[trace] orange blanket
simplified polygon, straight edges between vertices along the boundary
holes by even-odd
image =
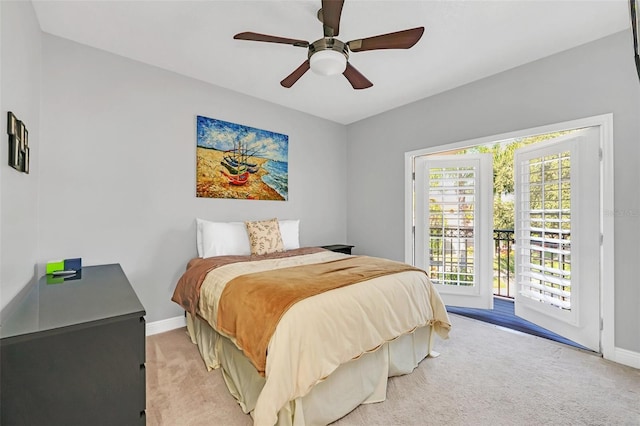
[[[207,274],[214,269],[231,263],[255,261],[267,259],[276,259],[320,252],[325,250],[318,247],[308,247],[263,255],[242,256],[234,255],[222,256],[207,258],[195,258],[190,261],[187,266],[186,272],[182,275],[177,284],[171,300],[177,303],[194,316],[196,316],[200,297],[200,289]]]
[[[281,269],[238,276],[227,283],[222,293],[218,308],[217,324],[220,331],[235,339],[236,343],[251,361],[260,374],[264,376],[268,344],[282,315],[295,303],[305,298],[348,285],[386,275],[408,271],[425,272],[408,264],[377,258],[355,256],[329,262]]]

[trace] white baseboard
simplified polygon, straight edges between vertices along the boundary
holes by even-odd
[[[615,346],[614,351],[614,358],[608,358],[612,361],[632,367],[640,369],[640,353],[616,347]]]
[[[186,317],[183,315],[163,320],[156,321],[146,324],[146,336],[148,336],[168,331],[186,326]]]

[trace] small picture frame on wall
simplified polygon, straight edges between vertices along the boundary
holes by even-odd
[[[23,124],[22,127],[21,125],[22,129],[23,130],[21,139],[22,147],[22,151],[26,151],[28,148],[28,132],[25,126]]]
[[[8,113],[7,127],[7,131],[8,135],[16,135],[17,131],[17,120],[14,114],[10,111]]]
[[[16,135],[9,135],[9,165],[17,170],[20,170],[19,164],[20,162],[20,142]]]
[[[30,153],[29,155],[30,149],[29,147],[26,147],[25,151],[23,168],[23,172],[27,174],[29,174],[29,159]]]
[[[28,144],[28,131],[24,123],[16,118],[14,114],[9,110],[7,117],[8,146],[9,152],[8,161],[9,165],[20,172],[29,173],[29,164],[30,150]]]
[[[22,151],[24,150],[24,136],[25,128],[24,124],[20,121],[18,121],[17,124],[17,137],[19,141],[19,150]]]

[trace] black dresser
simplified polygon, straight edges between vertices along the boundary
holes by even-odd
[[[119,264],[83,267],[79,278],[67,280],[42,278],[11,311],[0,329],[0,425],[66,425],[145,425],[145,311]]]

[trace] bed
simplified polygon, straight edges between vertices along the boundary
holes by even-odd
[[[305,425],[328,424],[344,416],[362,403],[382,402],[386,396],[387,378],[411,372],[430,352],[434,334],[447,339],[450,323],[442,300],[424,272],[403,263],[364,256],[354,256],[316,248],[301,248],[287,234],[287,224],[281,224],[280,243],[261,251],[207,250],[206,237],[200,238],[198,250],[201,257],[191,260],[184,275],[180,278],[172,299],[187,311],[188,330],[208,369],[221,369],[226,385],[245,413],[251,414],[255,425]]]

